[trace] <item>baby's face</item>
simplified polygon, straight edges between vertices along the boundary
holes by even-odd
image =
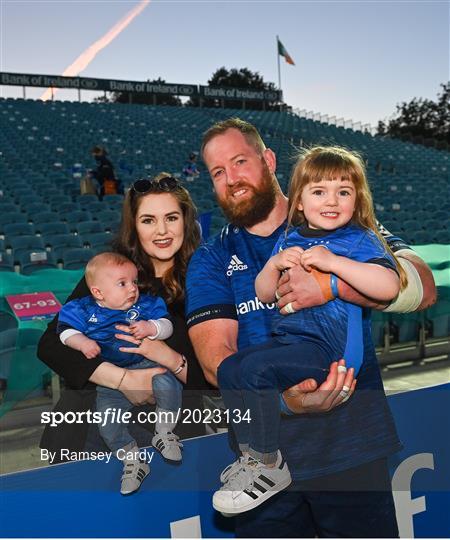
[[[105,307],[112,309],[124,310],[128,309],[138,300],[139,294],[137,283],[137,269],[135,265],[131,263],[121,265],[109,265],[104,268],[98,270],[95,279],[95,286],[100,291],[99,299]]]

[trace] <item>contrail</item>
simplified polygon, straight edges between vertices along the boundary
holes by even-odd
[[[152,0],[142,0],[120,20],[102,37],[85,50],[62,74],[64,76],[76,76],[87,67],[99,52],[113,41],[133,20],[137,16],[141,13],[150,2]],[[50,88],[48,88],[41,97],[40,99],[44,101],[50,99],[52,94]],[[52,92],[56,94],[56,89]]]

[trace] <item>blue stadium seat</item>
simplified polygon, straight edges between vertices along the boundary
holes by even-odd
[[[8,212],[16,212],[20,211],[20,209],[15,203],[9,202],[0,202],[0,211],[1,213]]]
[[[23,235],[24,236],[10,237],[7,238],[7,243],[11,248],[13,252],[13,257],[15,262],[18,262],[22,254],[30,250],[37,249],[41,249],[45,250],[45,246],[41,237],[30,235],[29,236]]]
[[[37,216],[45,212],[50,212],[50,205],[47,204],[42,202],[35,202],[26,205],[22,205],[23,210],[27,213],[30,219],[33,220],[34,216]]]
[[[98,221],[84,221],[86,222],[81,222],[77,224],[76,225],[75,231],[81,236],[87,233],[92,233],[103,232],[103,228],[101,223]]]
[[[92,216],[90,212],[86,211],[78,210],[80,211],[75,211],[68,213],[70,214],[61,215],[61,218],[69,223],[69,228],[74,231],[78,222],[87,221],[92,221]]]
[[[61,214],[66,214],[70,212],[82,210],[78,202],[66,202],[61,204],[60,204],[58,209],[57,211]]]
[[[0,379],[3,379],[3,381],[7,381],[11,370],[11,364],[16,348],[17,339],[18,333],[17,327],[13,328],[5,329],[0,332]]]
[[[101,232],[97,233],[85,233],[83,236],[83,243],[88,245],[93,249],[97,249],[101,247],[107,248],[111,251],[111,242],[113,238],[113,234],[106,232]]]
[[[5,225],[3,228],[3,232],[5,236],[33,235],[35,234],[35,229],[33,224],[29,223],[12,223],[14,224]]]
[[[14,272],[14,268],[13,259],[12,255],[5,252],[1,252],[3,253],[0,253],[0,272],[3,271],[10,271]]]
[[[18,327],[18,321],[16,317],[11,313],[6,311],[1,311],[0,309],[0,328],[2,331],[12,329],[17,329]]]
[[[60,221],[54,221],[56,222],[43,223],[39,225],[39,231],[44,238],[49,235],[60,234],[69,234],[70,232],[67,223]]]
[[[83,246],[82,242],[80,237],[72,234],[56,234],[52,235],[45,235],[44,240],[45,245],[51,247],[51,251],[57,261],[61,260],[64,252],[69,248],[82,248]]]
[[[25,275],[29,275],[38,271],[47,269],[52,268],[57,268],[56,260],[54,259],[53,254],[41,249],[34,250],[29,250],[21,253],[19,260],[20,268],[20,272]]]
[[[28,218],[26,214],[19,212],[6,212],[1,214],[0,215],[0,233],[3,233],[3,229],[4,225],[15,223],[28,223]]]
[[[84,268],[89,260],[96,254],[95,251],[87,248],[76,248],[66,250],[63,254],[63,265],[64,269],[70,270],[74,270]]]
[[[58,213],[49,211],[45,211],[45,212],[34,214],[32,218],[32,221],[35,226],[39,224],[47,223],[52,222],[56,222],[60,220],[60,216]]]

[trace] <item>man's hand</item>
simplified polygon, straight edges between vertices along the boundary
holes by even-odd
[[[290,303],[292,308],[295,311],[305,308],[321,305],[333,299],[330,281],[330,274],[324,273],[314,269],[308,273],[300,264],[286,271],[281,277],[278,283],[277,293],[278,303],[281,314],[286,315],[292,311],[286,311],[285,306]]]
[[[154,376],[164,373],[166,369],[157,367],[156,368],[152,368],[132,370],[128,370],[120,386],[120,390],[133,405],[141,405],[147,403],[154,404],[155,400],[153,396],[152,381]]]
[[[330,364],[330,372],[325,382],[317,388],[317,383],[312,379],[308,379],[295,386],[288,389],[283,393],[283,397],[289,409],[297,414],[312,413],[322,413],[330,410],[339,405],[351,397],[355,389],[356,384],[353,368],[346,370],[344,360]]]

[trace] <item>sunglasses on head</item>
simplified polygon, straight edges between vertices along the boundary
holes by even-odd
[[[154,191],[165,192],[170,192],[180,188],[181,186],[180,182],[176,178],[169,176],[157,180],[151,179],[140,179],[134,182],[131,187],[136,193],[143,194]]]

